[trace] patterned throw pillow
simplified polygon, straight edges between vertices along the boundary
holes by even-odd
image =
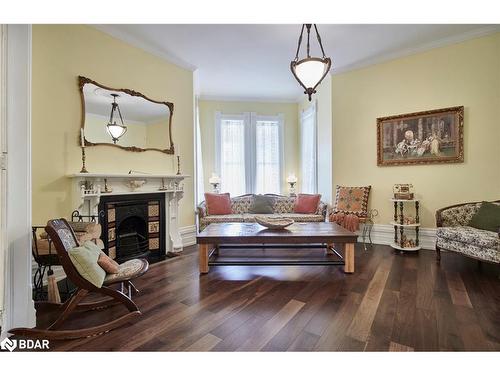
[[[367,212],[369,193],[372,186],[360,187],[354,187],[338,186],[337,184],[336,191],[336,196],[334,208],[334,213],[354,214],[359,217],[367,217]]]

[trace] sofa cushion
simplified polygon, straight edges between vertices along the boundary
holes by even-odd
[[[367,217],[367,212],[369,193],[372,186],[360,187],[356,187],[338,186],[337,184],[336,191],[336,195],[334,208],[333,212],[336,213],[353,214],[359,217]]]
[[[479,259],[496,263],[500,263],[500,247],[493,248],[489,248],[477,246],[472,243],[466,243],[442,237],[437,237],[436,245],[440,248],[445,250],[452,251],[468,256]]]
[[[467,226],[460,226],[456,227],[441,227],[437,228],[436,233],[437,238],[440,238],[466,244],[471,244],[477,247],[484,248],[498,248],[500,245],[500,240],[497,233],[474,228]]]
[[[231,201],[229,193],[220,194],[210,193],[205,193],[205,199],[207,206],[209,216],[210,215],[226,215],[232,213],[231,208]]]
[[[273,208],[274,213],[282,214],[287,213],[291,213],[294,211],[295,197],[275,196],[275,202]]]
[[[280,215],[284,218],[287,218],[292,219],[296,222],[323,222],[325,221],[325,217],[323,215],[315,213],[313,214],[290,213],[289,213],[288,213]]]
[[[471,219],[467,226],[475,228],[494,232],[498,232],[500,225],[500,206],[489,202],[482,202],[482,203],[479,209]]]
[[[442,226],[446,227],[457,226],[467,226],[470,221],[479,209],[482,203],[470,203],[444,209],[441,213]]]
[[[260,214],[270,214],[274,213],[273,207],[274,205],[274,200],[275,200],[272,196],[260,195],[255,195],[254,198],[253,203],[249,210],[249,213]]]
[[[314,214],[317,210],[319,202],[320,202],[321,196],[320,194],[298,194],[295,202],[294,209],[294,213],[307,214]]]
[[[233,222],[244,222],[244,218],[242,214],[230,214],[228,215],[210,215],[202,218],[201,222],[206,225],[210,223],[214,223]]]
[[[254,196],[253,194],[249,194],[241,196],[235,197],[231,199],[231,209],[233,214],[239,214],[248,213],[250,209],[250,208],[253,204]]]

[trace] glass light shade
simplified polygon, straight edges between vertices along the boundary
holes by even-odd
[[[304,86],[306,88],[315,88],[319,83],[329,68],[328,64],[320,60],[312,60],[306,59],[298,62],[295,68],[295,73],[297,77]]]
[[[220,184],[220,177],[215,174],[211,174],[213,175],[209,178],[209,183],[212,184]]]
[[[293,172],[292,174],[290,174],[287,178],[287,183],[295,183],[297,182],[297,178]]]
[[[105,126],[109,134],[112,138],[115,144],[117,140],[124,135],[127,130],[126,126],[117,124],[116,122],[113,123],[109,123]]]

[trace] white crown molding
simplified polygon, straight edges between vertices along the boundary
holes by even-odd
[[[434,49],[460,43],[469,40],[482,37],[500,32],[500,25],[493,25],[466,32],[420,45],[416,47],[401,50],[384,54],[370,58],[358,63],[353,64],[337,69],[332,65],[331,75],[336,75],[382,63],[413,55]]]
[[[405,57],[446,46],[489,35],[500,32],[500,25],[491,25],[485,27],[466,32],[440,39],[414,47],[383,54],[352,64],[339,68],[332,67],[330,74],[335,75],[342,74],[347,72],[364,68],[374,65]],[[112,25],[88,25],[126,43],[143,50],[176,65],[194,72],[198,67],[177,57],[173,54],[165,51],[159,47],[145,41]],[[229,96],[207,95],[200,94],[200,100],[215,101],[248,102],[297,103],[303,100],[303,96],[281,99],[254,97],[235,97]]]
[[[88,25],[98,30],[124,42],[133,46],[141,49],[155,56],[165,60],[168,62],[176,65],[191,71],[195,71],[197,68],[196,66],[185,61],[173,55],[162,50],[158,47],[136,37],[129,33],[119,29],[112,25]]]
[[[205,101],[213,101],[236,102],[243,102],[266,103],[275,103],[290,104],[298,102],[296,98],[282,99],[273,98],[265,97],[267,98],[257,97],[247,97],[227,96],[205,95],[200,95],[198,100]]]

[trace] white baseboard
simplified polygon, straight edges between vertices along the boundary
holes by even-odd
[[[372,230],[371,234],[371,238],[374,244],[378,244],[389,245],[394,242],[394,227],[389,224],[374,224]],[[435,250],[436,232],[436,228],[420,228],[419,233],[419,238],[420,246],[424,249],[428,249]],[[359,234],[358,241],[362,243],[362,226],[361,229],[358,233]],[[369,242],[368,237],[365,241]],[[414,229],[407,229],[407,231]]]
[[[196,244],[196,234],[197,230],[196,229],[196,225],[192,225],[190,226],[182,227],[180,228],[180,232],[182,240],[183,247],[185,247],[190,246]]]
[[[374,244],[390,245],[394,240],[394,226],[387,224],[375,224],[372,229],[371,237]],[[419,235],[420,246],[424,249],[435,249],[435,238],[436,228],[420,228]],[[180,230],[182,241],[184,247],[190,246],[196,244],[196,225],[182,227]],[[362,243],[362,226],[360,231],[358,231],[358,241]]]

